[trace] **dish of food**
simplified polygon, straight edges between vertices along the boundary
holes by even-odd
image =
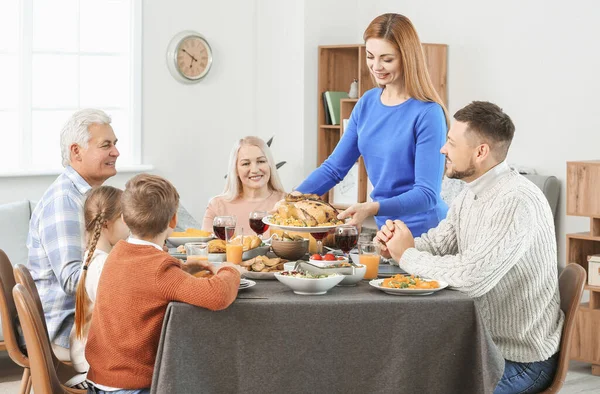
[[[337,266],[335,267],[347,266],[351,266],[347,258],[343,256],[336,256],[331,253],[328,253],[324,255],[315,254],[311,255],[309,261],[312,264],[322,267]]]
[[[388,294],[397,295],[428,295],[443,289],[449,285],[442,281],[437,281],[425,279],[417,276],[397,274],[392,277],[383,279],[374,279],[369,282],[370,285]]]
[[[242,241],[243,251],[248,251],[256,248],[262,245],[262,241],[259,237],[254,235],[244,236],[241,241],[241,236],[237,236],[231,239],[231,242],[234,243]],[[226,253],[226,241],[219,239],[214,239],[208,243],[208,253]]]
[[[188,228],[183,232],[173,232],[167,239],[169,243],[176,247],[182,246],[186,243],[193,242],[208,242],[214,238],[211,233],[201,230],[192,228]]]
[[[295,294],[304,295],[322,295],[342,281],[344,276],[336,273],[330,274],[317,274],[304,272],[290,271],[286,271],[279,273],[275,273],[275,278],[292,289]]]
[[[341,220],[337,219],[339,212],[334,207],[320,199],[319,196],[312,194],[303,194],[294,192],[287,195],[284,201],[279,202],[275,207],[276,213],[267,217],[263,218],[263,222],[268,225],[290,231],[307,232],[325,232],[345,223]]]
[[[283,270],[283,265],[288,261],[278,257],[272,258],[262,255],[242,262],[240,265],[248,270],[242,274],[244,277],[254,279],[264,279],[271,280],[275,279],[274,274]]]
[[[316,227],[299,227],[287,225],[282,225],[272,222],[275,215],[270,215],[263,218],[263,222],[268,225],[273,227],[288,231],[291,231],[307,233],[324,233],[334,229],[339,226],[345,224],[340,220],[340,224],[332,225],[320,225]]]

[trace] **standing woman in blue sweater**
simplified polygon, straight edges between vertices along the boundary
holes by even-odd
[[[378,228],[388,219],[401,219],[416,237],[436,226],[446,215],[447,207],[440,196],[441,183],[446,159],[439,151],[445,143],[448,124],[447,112],[430,79],[420,41],[414,27],[407,17],[397,14],[384,14],[374,19],[366,29],[363,37],[366,44],[367,65],[377,87],[366,92],[356,104],[342,138],[328,159],[296,189],[303,193],[323,194],[342,180],[362,154],[368,176],[373,185],[372,202],[354,204],[339,215],[340,219],[351,217],[351,224],[360,225],[369,215],[375,215]]]

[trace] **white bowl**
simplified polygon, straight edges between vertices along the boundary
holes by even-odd
[[[343,262],[348,262],[348,258],[346,258],[338,260],[336,255],[336,260],[315,260],[311,258],[309,260],[310,263],[320,267],[325,267],[336,264],[345,263]]]
[[[337,273],[342,274],[344,278],[337,286],[354,286],[363,279],[366,273],[367,268],[365,265],[361,265],[357,263],[358,267],[354,267],[354,274],[347,274],[353,267],[326,268],[321,269],[317,270],[315,268],[314,273],[321,273],[325,271],[329,273]],[[293,271],[296,262],[289,262],[284,264],[284,270],[289,271]],[[305,268],[310,271],[311,270],[310,266]]]
[[[354,286],[363,279],[366,273],[367,267],[364,265],[358,265],[358,267],[355,267],[355,273],[351,275],[344,275],[344,279],[337,285],[339,286]]]
[[[279,272],[275,272],[275,278],[292,289],[295,294],[304,295],[321,295],[326,294],[327,291],[335,286],[343,280],[345,276],[338,274],[333,274],[327,277],[318,279],[308,278],[300,278],[291,276],[283,275]]]

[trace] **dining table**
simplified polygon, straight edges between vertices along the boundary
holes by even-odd
[[[224,310],[213,311],[178,302],[169,304],[165,317],[159,342],[151,389],[152,393],[455,393],[492,393],[503,372],[504,358],[493,342],[473,299],[458,291],[445,289],[426,296],[387,294],[362,281],[355,287],[334,287],[324,295],[298,295],[277,280],[257,280],[255,286],[240,291],[234,303]]]

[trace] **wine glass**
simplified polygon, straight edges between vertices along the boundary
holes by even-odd
[[[348,253],[357,245],[359,235],[357,227],[350,225],[343,225],[335,228],[335,240],[337,247],[341,249],[344,253],[345,257],[349,258]]]
[[[323,255],[323,245],[322,240],[329,234],[329,230],[324,232],[315,232],[311,233],[312,237],[316,240],[317,244],[317,252],[319,255]]]
[[[258,236],[261,240],[263,239],[262,235],[270,227],[261,220],[269,214],[265,211],[252,211],[249,216],[249,223],[251,228]]]
[[[215,235],[222,240],[226,241],[226,231],[230,238],[235,233],[236,221],[236,216],[216,216],[213,221],[213,230]]]

